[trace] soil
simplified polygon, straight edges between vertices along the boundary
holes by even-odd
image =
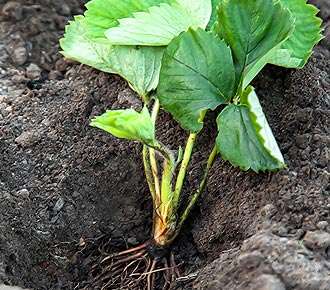
[[[123,80],[65,60],[59,54],[58,39],[63,33],[64,25],[73,15],[83,13],[83,0],[38,0],[0,1],[0,283],[38,290],[80,289],[85,285],[90,264],[97,254],[98,247],[107,240],[135,245],[145,241],[150,234],[151,224],[151,204],[142,168],[140,144],[120,141],[89,126],[90,119],[108,108],[140,107],[141,103]],[[330,6],[327,0],[314,0],[324,21],[326,38],[316,47],[312,58],[304,69],[295,71],[268,66],[254,84],[289,168],[276,174],[258,174],[242,172],[219,159],[212,170],[207,190],[174,247],[178,261],[183,262],[184,276],[178,283],[177,289],[199,289],[330,290],[330,198],[329,175],[330,137],[329,133],[330,79]],[[214,125],[215,113],[210,113],[207,119],[208,127],[203,133],[197,146],[186,184],[186,196],[196,186],[207,154],[211,149],[216,132]],[[158,136],[174,148],[184,144],[185,134],[166,113],[162,113]]]

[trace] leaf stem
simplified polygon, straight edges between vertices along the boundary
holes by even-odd
[[[174,172],[174,168],[175,164],[169,160],[165,159],[164,161],[162,178],[161,189],[161,208],[160,210],[163,217],[167,217],[169,212],[170,207],[171,208],[170,204],[172,199],[173,190],[172,187],[172,183]]]
[[[185,149],[180,169],[178,174],[173,197],[173,204],[177,209],[180,196],[184,181],[190,161],[192,153],[193,148],[197,137],[197,133],[191,133],[189,136]]]
[[[156,149],[150,148],[149,151],[150,163],[154,180],[155,192],[156,200],[154,201],[161,203],[161,194],[159,177],[158,164],[156,159],[155,150]],[[155,99],[155,102],[153,106],[151,117],[152,121],[155,126],[156,122],[160,107],[160,103],[158,99]],[[159,205],[161,204],[156,204],[157,207],[161,206]]]
[[[200,184],[198,189],[194,194],[185,210],[181,216],[177,229],[178,233],[181,229],[184,223],[188,217],[192,209],[196,203],[198,199],[205,189],[207,183],[209,172],[212,167],[217,156],[218,152],[216,145],[215,145],[208,159],[206,168],[204,172],[203,178]]]
[[[154,204],[156,201],[156,193],[154,181],[151,166],[149,156],[149,150],[147,146],[145,145],[143,145],[143,157],[144,169],[146,177],[146,178],[149,188]]]

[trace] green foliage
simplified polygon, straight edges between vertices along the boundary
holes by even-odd
[[[209,23],[208,22],[207,30],[212,30],[212,29],[215,24],[217,20],[217,11],[218,5],[220,1],[218,0],[211,0],[212,4],[212,12]]]
[[[62,49],[62,53],[66,58],[74,60],[84,64],[95,68],[105,72],[113,73],[114,71],[112,67],[108,63],[107,59],[111,52],[112,47],[107,39],[104,38],[94,39],[90,36],[94,32],[89,30],[89,26],[86,24],[86,20],[84,16],[75,16],[74,21],[70,21],[69,25],[66,26],[64,38],[60,39],[60,45]]]
[[[146,12],[140,12],[134,13],[132,18],[119,19],[119,25],[108,30],[107,29],[106,36],[112,44],[123,45],[165,46],[169,44],[173,38],[179,35],[182,31],[187,31],[190,27],[195,28],[199,27],[204,28],[208,22],[211,12],[211,5],[209,1],[199,0],[193,2],[197,7],[194,9],[189,9],[191,4],[186,8],[187,3],[181,4],[175,3],[171,5],[166,4],[162,4],[159,6],[152,7]],[[210,5],[206,5],[208,1]]]
[[[281,46],[282,49],[286,49],[290,53],[292,58],[301,59],[299,64],[290,62],[282,63],[284,62],[271,61],[269,62],[276,65],[295,68],[301,68],[304,66],[311,55],[313,47],[323,38],[321,26],[322,24],[322,20],[316,16],[318,9],[314,6],[306,3],[306,0],[281,0],[282,5],[288,9],[291,13],[294,18],[295,22],[295,26],[294,30],[292,34]],[[281,58],[277,58],[280,60]]]
[[[190,30],[182,34],[169,45],[165,52],[162,64],[160,80],[158,88],[157,95],[163,107],[172,114],[182,127],[192,132],[197,132],[201,130],[203,126],[201,118],[207,109],[213,109],[226,102],[233,96],[235,80],[235,70],[230,49],[226,44],[205,31],[200,29],[196,31]]]
[[[159,74],[164,48],[150,47],[139,48],[139,47],[112,46],[107,39],[103,38],[94,39],[89,36],[89,27],[86,23],[86,19],[82,16],[77,16],[66,28],[65,37],[60,40],[61,48],[63,49],[62,54],[66,57],[80,62],[105,72],[117,74],[126,79],[132,88],[141,96],[146,99],[150,91],[155,90],[158,84]]]
[[[220,37],[224,39],[230,46],[233,52],[234,62],[236,67],[237,77],[237,81],[241,82],[247,68],[252,65],[268,53],[275,47],[287,39],[294,27],[294,20],[288,10],[284,8],[278,1],[270,0],[222,0],[219,5],[218,12],[218,21],[216,30]]]
[[[267,63],[290,68],[302,68],[310,57],[313,48],[321,38],[321,20],[316,17],[317,9],[303,0],[120,0],[92,0],[86,5],[87,11],[70,22],[60,43],[65,56],[105,72],[117,74],[126,79],[131,87],[142,97],[146,105],[140,113],[130,109],[110,111],[93,119],[91,125],[101,129],[119,138],[138,141],[144,143],[143,156],[145,172],[154,204],[154,240],[157,245],[166,246],[173,241],[190,211],[205,187],[208,173],[217,154],[242,170],[271,171],[285,168],[285,163],[257,96],[250,84]],[[208,110],[220,109],[219,105],[223,107],[217,119],[218,135],[199,188],[192,196],[178,223],[180,196],[197,136],[202,129],[205,115]],[[155,128],[160,106],[174,117],[182,127],[190,132],[184,152],[179,149],[177,154],[155,139]],[[160,156],[163,160],[162,175],[158,167]],[[152,100],[154,104],[152,114],[147,109]]]
[[[263,112],[259,100],[252,87],[248,87],[242,96],[240,105],[232,104],[226,107],[220,114],[217,120],[218,128],[217,146],[222,158],[229,161],[232,165],[240,167],[243,170],[251,169],[257,172],[269,170],[276,170],[284,168],[285,164],[281,153]]]
[[[123,0],[92,0],[86,5],[87,10],[83,16],[77,16],[66,29],[65,37],[60,42],[65,56],[106,72],[118,74],[127,80],[131,87],[148,103],[150,92],[157,88],[157,95],[162,107],[173,115],[183,128],[193,133],[198,133],[203,127],[203,120],[207,110],[214,110],[221,105],[228,105],[218,118],[219,134],[217,143],[218,150],[225,159],[245,170],[250,168],[256,171],[284,168],[284,161],[264,115],[257,97],[253,90],[248,87],[251,82],[267,63],[288,67],[303,67],[310,55],[313,47],[321,38],[321,20],[316,17],[317,9],[302,0]]]
[[[135,111],[131,109],[121,110],[110,110],[102,115],[97,117],[92,120],[91,125],[98,128],[103,130],[113,135],[118,138],[121,138],[130,140],[139,141],[150,146],[154,146],[156,142],[155,135],[155,128],[154,124],[151,119],[148,109],[145,106],[140,113]]]
[[[118,20],[124,18],[130,17],[136,12],[147,11],[151,7],[158,5],[162,3],[167,3],[169,4],[177,2],[174,0],[109,0],[91,0],[86,5],[87,11],[85,12],[86,22],[88,29],[90,33],[90,37],[95,38],[104,38],[106,30],[119,24]]]

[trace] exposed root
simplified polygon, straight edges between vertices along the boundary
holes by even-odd
[[[117,290],[121,289],[134,290],[150,290],[161,289],[166,290],[170,289],[177,279],[180,278],[180,273],[177,265],[175,261],[173,253],[169,255],[160,255],[158,256],[153,254],[155,250],[149,241],[137,247],[126,250],[121,252],[109,254],[92,267],[91,277],[93,277],[84,289],[97,289],[106,290],[110,289]]]

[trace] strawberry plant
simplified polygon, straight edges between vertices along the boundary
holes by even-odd
[[[114,285],[128,288],[145,283],[149,290],[153,287],[155,275],[158,271],[165,271],[165,283],[172,283],[177,276],[177,271],[168,271],[176,266],[173,258],[168,260],[149,255],[149,247],[168,248],[178,235],[191,210],[206,187],[208,174],[217,156],[244,170],[263,171],[275,171],[285,168],[285,162],[265,116],[255,90],[250,84],[267,63],[289,68],[302,68],[310,57],[313,48],[321,39],[321,21],[316,15],[319,11],[304,0],[124,0],[92,0],[86,5],[87,9],[84,15],[78,16],[67,26],[65,35],[61,42],[64,56],[108,73],[119,74],[144,101],[144,107],[140,113],[131,109],[121,110],[110,110],[92,120],[91,125],[120,138],[141,142],[145,174],[153,202],[153,231],[151,240],[140,246],[108,257],[116,267],[107,267],[104,273],[99,277],[105,288],[117,289]],[[188,204],[182,204],[182,190],[196,141],[204,125],[203,121],[208,111],[217,109],[221,105],[223,109],[217,118],[218,134],[206,164],[199,188],[191,194]],[[157,120],[160,108],[169,112],[182,128],[190,133],[184,149],[172,148],[158,140],[156,134]],[[148,262],[143,266],[136,264],[141,272],[135,280],[120,272],[135,269],[132,265],[143,257]],[[157,270],[162,261],[166,267]]]

